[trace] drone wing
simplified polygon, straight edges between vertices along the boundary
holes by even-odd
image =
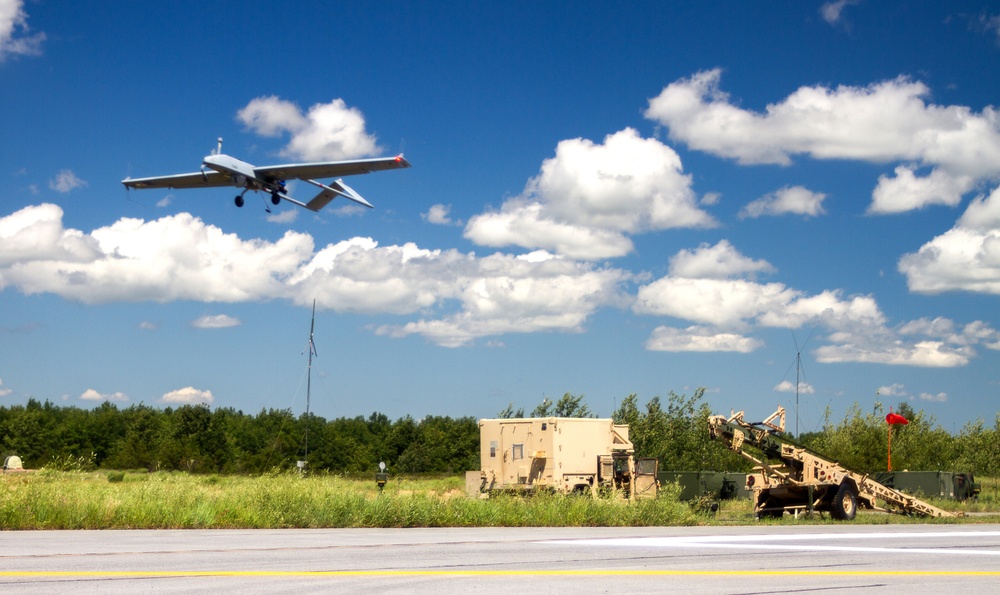
[[[231,179],[227,176],[215,171],[206,171],[172,175],[137,178],[127,178],[121,181],[126,188],[134,189],[161,188],[182,189],[233,186]]]
[[[369,173],[393,169],[410,168],[410,163],[400,155],[395,157],[325,162],[289,164],[280,165],[253,167],[258,179],[284,180],[295,179],[307,180],[311,179],[339,177]]]

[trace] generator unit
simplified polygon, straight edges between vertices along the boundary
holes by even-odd
[[[467,492],[486,495],[497,490],[518,491],[549,490],[562,493],[598,494],[602,491],[620,493],[629,498],[655,497],[657,493],[657,463],[655,459],[634,459],[634,449],[628,435],[628,426],[614,423],[612,419],[547,417],[540,418],[482,419],[479,423],[481,438],[481,470],[467,472]]]

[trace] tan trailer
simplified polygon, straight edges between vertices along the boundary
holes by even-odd
[[[633,459],[634,450],[628,436],[628,426],[616,424],[610,419],[547,417],[543,418],[484,419],[479,422],[481,438],[481,471],[470,471],[467,475],[467,492],[484,495],[497,490],[522,491],[550,490],[562,493],[583,493],[596,495],[600,491],[618,491],[629,498],[656,497],[656,459]]]
[[[722,441],[732,450],[756,465],[754,473],[747,475],[747,487],[753,491],[756,517],[780,517],[785,512],[829,512],[834,519],[853,520],[859,507],[885,512],[894,512],[935,517],[951,517],[956,515],[933,506],[904,493],[882,485],[866,474],[854,472],[783,437],[785,420],[785,409],[779,406],[777,411],[761,423],[744,422],[742,411],[729,417],[713,416],[709,418],[709,430],[712,438]],[[748,447],[759,453],[755,456],[747,452]],[[878,506],[879,501],[884,502],[886,507]]]

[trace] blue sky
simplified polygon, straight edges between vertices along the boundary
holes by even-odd
[[[837,422],[852,405],[911,403],[951,431],[979,418],[992,425],[1000,398],[1000,86],[1000,6],[993,2],[789,2],[603,3],[587,2],[67,3],[0,0],[0,404],[21,403],[32,397],[70,406],[203,403],[255,413],[262,408],[303,410],[310,304],[318,302],[312,411],[327,418],[371,414],[491,417],[511,403],[529,411],[543,399],[582,393],[593,411],[606,417],[631,392],[646,400],[703,387],[714,410],[763,417],[780,404],[795,412],[796,355],[800,352],[799,429],[818,430],[828,406]],[[219,137],[226,153],[257,164],[404,154],[414,167],[345,180],[377,208],[369,211],[336,201],[317,215],[286,204],[268,214],[257,195],[237,210],[231,189],[125,192],[121,178],[196,171]],[[308,200],[310,186],[291,183],[290,194]]]

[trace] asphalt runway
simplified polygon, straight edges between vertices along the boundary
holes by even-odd
[[[639,593],[900,593],[984,593],[1000,591],[1000,525],[863,525],[841,524],[726,527],[600,528],[503,528],[127,531],[50,531],[0,532],[0,591],[7,593],[252,593],[357,592],[388,593],[516,592]]]

